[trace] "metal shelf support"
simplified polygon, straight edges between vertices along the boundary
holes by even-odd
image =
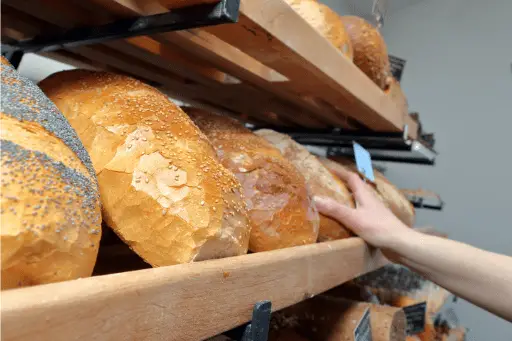
[[[39,36],[28,40],[7,44],[2,44],[2,51],[11,52],[17,51],[30,52],[47,52],[64,48],[104,42],[110,40],[121,39],[136,36],[147,35],[172,31],[182,30],[227,23],[234,23],[238,21],[240,0],[223,0],[214,4],[204,4],[176,9],[165,13],[134,18],[121,19],[104,25],[93,27],[82,27],[71,29],[55,36]]]

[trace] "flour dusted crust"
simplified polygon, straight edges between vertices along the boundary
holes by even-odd
[[[318,214],[309,195],[304,177],[297,170],[279,151],[264,139],[256,135],[247,129],[240,123],[230,118],[206,112],[196,109],[192,109],[187,111],[193,120],[212,142],[222,163],[235,174],[243,187],[249,211],[252,227],[249,247],[252,252],[264,251],[312,243],[316,242],[318,234]]]
[[[282,154],[294,165],[305,178],[310,192],[314,196],[320,196],[329,197],[341,203],[350,207],[355,207],[353,199],[351,194],[345,185],[338,179],[313,155],[303,146],[294,141],[288,136],[271,130],[263,129],[255,132],[257,135],[262,137],[279,149]],[[350,232],[342,225],[338,222],[323,215],[320,215],[320,224],[319,241],[325,241],[335,239],[341,239],[351,236]]]
[[[89,152],[98,178],[105,221],[136,253],[153,266],[161,266],[206,259],[246,254],[249,238],[249,227],[246,207],[240,185],[234,176],[218,162],[214,149],[206,138],[186,115],[164,95],[152,87],[128,77],[110,73],[78,70],[57,73],[42,81],[39,85],[65,115],[75,129]]]
[[[341,17],[327,6],[314,0],[285,0],[303,19],[337,48],[346,57],[351,60],[353,59],[353,50],[350,38],[345,28]]]
[[[389,59],[386,45],[384,40],[377,28],[372,25],[362,18],[354,16],[342,16],[342,19],[351,41],[354,55],[353,62],[357,66],[376,84],[382,89],[386,89],[389,79],[387,78],[391,75]]]
[[[75,132],[53,103],[29,80],[19,76],[12,66],[2,57],[1,65],[2,101],[0,118],[1,178],[1,200],[2,289],[55,282],[90,276],[96,260],[101,234],[101,216],[98,187],[92,165],[88,155]]]

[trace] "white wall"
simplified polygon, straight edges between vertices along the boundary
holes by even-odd
[[[435,167],[388,164],[387,174],[392,181],[403,187],[413,188],[420,186],[437,191],[448,204],[442,213],[418,210],[418,225],[433,225],[448,232],[450,237],[488,250],[512,255],[512,181],[509,177],[512,164],[512,76],[511,72],[512,54],[512,0],[426,0],[394,13],[387,19],[382,30],[391,54],[407,59],[402,82],[412,110],[418,110],[427,129],[436,133],[436,148],[440,153]],[[461,302],[456,305],[459,318],[463,324],[471,328],[468,340],[508,341],[512,339],[512,325],[465,302]]]

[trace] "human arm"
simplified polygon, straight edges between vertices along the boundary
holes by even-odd
[[[392,260],[408,267],[459,296],[507,320],[512,321],[512,258],[486,251],[458,242],[434,236],[426,235],[409,228],[393,215],[356,174],[338,174],[347,182],[357,202],[357,208],[353,209],[339,204],[331,199],[314,197],[319,212],[338,220],[373,246],[381,248],[386,256]]]

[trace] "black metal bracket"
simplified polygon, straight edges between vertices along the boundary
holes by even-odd
[[[436,196],[429,196],[411,195],[405,194],[407,198],[415,208],[424,209],[436,210],[441,211],[443,210],[445,204],[444,202],[440,197]]]
[[[23,51],[10,51],[12,52],[4,51],[2,48],[2,56],[6,58],[15,69],[18,69],[19,66],[23,57],[24,53]]]
[[[271,313],[271,301],[260,301],[255,304],[253,309],[252,318],[251,322],[250,322],[244,326],[237,328],[225,333],[228,336],[236,340],[245,341],[267,341],[269,332]]]
[[[362,145],[370,154],[373,161],[385,161],[411,163],[430,165],[434,165],[437,153],[434,149],[418,141],[409,139],[407,135],[407,128],[402,132],[377,132],[365,130],[351,131],[338,128],[323,130],[305,129],[299,130],[295,129],[269,128],[289,135],[297,142],[304,145],[312,146],[311,150],[315,153],[330,157],[337,156],[354,157],[353,146],[354,141]]]
[[[226,23],[234,23],[238,21],[240,0],[223,0],[214,4],[204,4],[176,9],[160,14],[118,20],[104,25],[93,27],[84,27],[71,29],[61,34],[53,36],[39,36],[32,39],[10,44],[2,44],[2,51],[11,52],[17,51],[32,52],[52,51],[64,48],[104,42],[110,40],[181,30]]]

